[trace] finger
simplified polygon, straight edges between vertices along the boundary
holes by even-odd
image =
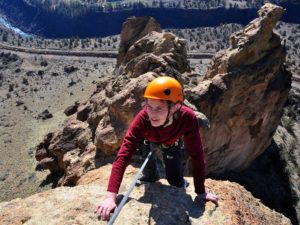
[[[105,217],[104,216],[105,220],[107,220],[108,222],[110,215],[110,210],[105,210],[105,215],[104,213]]]
[[[97,206],[94,211],[94,213],[96,213],[100,207],[101,206]]]
[[[218,199],[217,195],[214,194],[211,196],[212,200],[213,198],[215,202],[216,201],[217,202],[219,198]]]
[[[101,209],[98,209],[97,214],[96,213],[98,220],[101,220]]]
[[[102,220],[106,220],[107,215],[106,217],[106,211],[104,208],[101,212],[101,218]]]
[[[106,220],[109,221],[110,217],[110,210],[107,210],[106,213]]]
[[[218,203],[218,199],[216,198],[211,198],[211,201],[215,204],[217,205]]]
[[[107,220],[109,220],[111,216],[112,210],[111,209],[107,211]]]
[[[219,199],[217,195],[213,193],[213,197],[217,200]]]
[[[97,214],[99,218],[101,215],[102,209],[103,211],[103,206],[100,206],[97,211]]]

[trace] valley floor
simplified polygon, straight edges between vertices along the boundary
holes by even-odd
[[[94,91],[98,82],[111,76],[115,63],[115,59],[80,57],[44,56],[20,53],[15,60],[8,52],[0,52],[2,62],[0,94],[0,105],[1,109],[0,122],[0,153],[1,157],[0,164],[0,201],[6,201],[15,198],[28,196],[42,190],[51,188],[50,184],[43,187],[39,187],[42,182],[47,176],[48,172],[40,172],[35,170],[37,164],[35,158],[35,146],[39,144],[47,133],[53,131],[57,131],[67,117],[63,112],[65,108],[71,105],[76,101],[86,100]],[[46,116],[51,114],[52,118],[42,120],[42,115]],[[73,68],[73,72],[65,72],[66,68]],[[10,57],[11,61],[4,63]],[[44,112],[46,109],[50,113]]]

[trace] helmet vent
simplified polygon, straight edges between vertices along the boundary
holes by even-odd
[[[168,96],[169,96],[171,92],[172,91],[168,88],[164,90],[164,94]]]

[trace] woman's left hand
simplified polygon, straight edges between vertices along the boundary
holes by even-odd
[[[206,193],[200,194],[199,195],[198,193],[197,198],[200,200],[204,202],[210,201],[217,205],[218,205],[218,198],[215,194],[204,192]]]

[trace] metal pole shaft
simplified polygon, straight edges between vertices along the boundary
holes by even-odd
[[[150,151],[147,157],[136,175],[135,178],[131,184],[128,191],[127,192],[123,198],[121,202],[116,209],[113,214],[109,222],[108,221],[108,225],[113,225],[116,219],[122,208],[127,200],[135,185],[137,181],[145,167],[149,160],[153,152],[154,151]]]

